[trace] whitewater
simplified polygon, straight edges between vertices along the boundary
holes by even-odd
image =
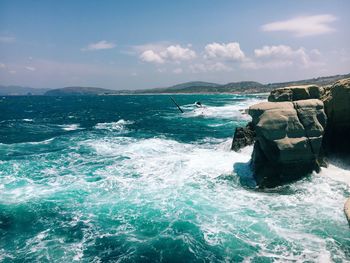
[[[350,192],[350,171],[335,160],[318,174],[314,174],[297,182],[272,189],[258,190],[248,166],[253,147],[246,147],[240,152],[229,151],[235,127],[245,125],[251,118],[243,112],[251,105],[266,99],[263,95],[177,95],[173,96],[186,113],[181,114],[167,95],[69,97],[0,97],[0,262],[263,262],[350,262],[350,229],[343,212],[343,205]],[[194,101],[201,101],[204,108],[195,108]]]

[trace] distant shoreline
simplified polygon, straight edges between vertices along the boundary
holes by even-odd
[[[0,96],[32,96],[36,95],[53,96],[83,96],[106,95],[172,95],[211,94],[261,94],[268,93],[275,89],[284,87],[306,85],[311,85],[326,86],[338,80],[345,78],[349,78],[350,74],[345,74],[343,75],[338,75],[286,82],[264,84],[253,81],[248,81],[232,82],[225,84],[221,84],[199,81],[187,82],[169,87],[134,90],[116,90],[87,86],[71,86],[53,89],[37,89],[28,87],[16,86],[4,86],[0,85]]]
[[[231,93],[231,92],[214,92],[208,93],[210,92],[206,93],[139,93],[131,94],[133,93],[109,94],[79,94],[77,95],[73,94],[61,95],[44,95],[46,94],[38,95],[0,95],[0,97],[86,97],[107,96],[151,96],[149,95],[156,96],[154,95],[160,96],[164,96],[185,95],[259,95],[268,96],[270,92],[263,92],[259,93],[255,92],[254,93],[240,92]]]

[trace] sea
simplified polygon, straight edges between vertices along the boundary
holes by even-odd
[[[245,125],[251,119],[244,111],[251,105],[267,99],[265,95],[209,95],[172,95],[185,113],[181,113],[168,95],[80,96],[63,97],[29,96],[0,97],[0,262],[350,262],[350,228],[343,211],[344,202],[350,195],[350,170],[338,160],[333,160],[329,167],[298,181],[272,189],[258,189],[248,167],[253,146],[246,147],[239,152],[229,151],[235,127]],[[194,107],[197,100],[203,104],[202,108]]]

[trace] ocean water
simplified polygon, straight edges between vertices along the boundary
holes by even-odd
[[[249,106],[266,98],[255,95],[179,95],[173,96],[186,112],[181,115],[166,94],[137,96],[58,97],[0,97],[0,262],[350,262],[350,229],[343,213],[344,200],[350,195],[350,171],[335,164],[300,181],[274,189],[256,190],[247,165],[253,148],[248,146],[239,153],[229,151],[234,128],[249,121],[249,117],[241,112]],[[196,109],[192,104],[199,100],[205,105],[205,109]]]

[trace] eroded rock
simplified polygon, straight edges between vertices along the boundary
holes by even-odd
[[[231,150],[238,151],[243,148],[245,147],[253,144],[255,140],[255,132],[252,123],[250,122],[244,127],[237,127],[235,130],[234,136],[232,141]]]
[[[315,170],[319,170],[319,155],[322,143],[322,139],[326,122],[326,116],[324,111],[323,102],[317,99],[310,99],[291,102],[265,102],[254,105],[249,108],[249,113],[252,117],[252,123],[256,133],[256,140],[252,156],[251,165],[256,180],[258,185],[270,187],[285,183],[302,177],[310,173]]]
[[[301,100],[314,99],[320,99],[324,91],[324,89],[323,88],[316,85],[304,85],[302,86],[292,86],[283,88],[279,88],[272,91],[271,92],[268,98],[268,101],[272,102],[293,101]]]

